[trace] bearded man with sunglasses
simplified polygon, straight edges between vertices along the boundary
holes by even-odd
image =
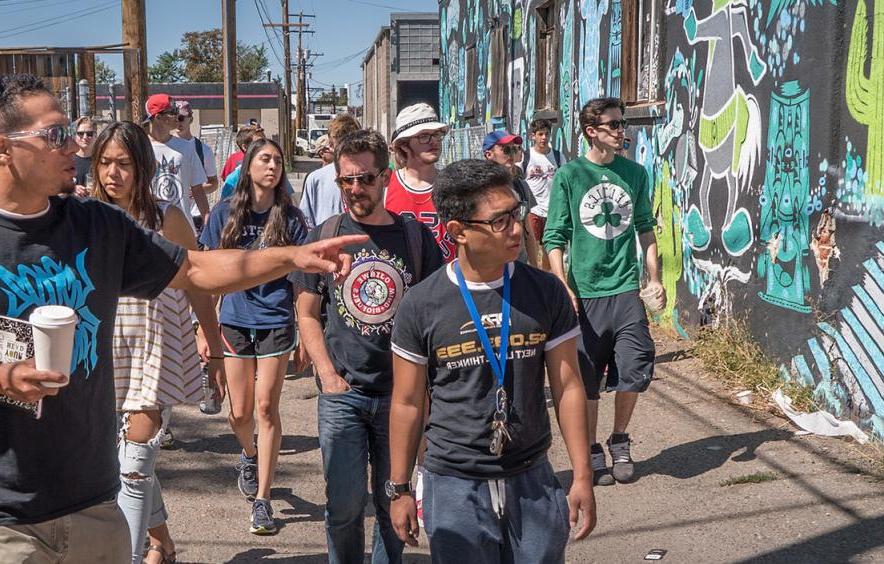
[[[157,170],[150,189],[158,199],[167,201],[180,208],[196,234],[196,229],[190,209],[195,205],[201,219],[199,223],[204,225],[210,211],[205,189],[208,179],[206,172],[193,144],[184,139],[172,135],[172,131],[177,130],[179,123],[179,111],[169,95],[160,93],[149,96],[145,105],[146,117],[143,123],[151,140],[157,165]]]
[[[517,261],[527,208],[513,193],[510,172],[496,163],[467,159],[447,166],[438,176],[433,198],[447,229],[457,243],[457,259],[406,294],[397,312],[392,339],[394,357],[393,402],[390,418],[391,478],[386,488],[393,500],[391,507],[393,524],[401,540],[416,546],[419,532],[416,503],[410,481],[424,424],[424,412],[428,396],[432,406],[426,426],[427,448],[423,463],[423,516],[433,562],[503,562],[562,563],[570,531],[576,540],[587,536],[595,524],[595,507],[587,441],[585,393],[579,376],[576,349],[580,328],[565,287],[552,275]],[[547,457],[552,435],[543,391],[547,374],[562,434],[570,457],[574,479],[567,499]]]
[[[641,270],[637,256],[636,238],[644,250],[644,268],[649,280],[645,291],[662,310],[666,295],[661,284],[648,175],[643,167],[620,155],[624,145],[627,123],[623,116],[624,104],[619,98],[600,98],[589,101],[581,110],[579,122],[590,149],[586,155],[563,166],[555,175],[543,241],[549,256],[552,272],[567,285],[581,324],[582,338],[579,344],[580,364],[588,401],[588,421],[594,479],[597,484],[610,485],[633,480],[634,468],[627,429],[640,392],[646,391],[653,377],[655,349],[639,290]],[[613,462],[610,470],[602,445],[597,442],[598,403],[603,379],[606,391],[616,391],[613,431],[606,443]],[[570,248],[570,269],[565,273],[563,251],[569,244]]]
[[[301,340],[313,362],[321,392],[318,398],[319,438],[327,496],[325,520],[330,563],[362,562],[364,551],[363,515],[367,496],[368,467],[371,463],[372,492],[376,515],[372,563],[400,562],[403,545],[392,529],[384,484],[389,475],[389,414],[392,385],[392,358],[390,336],[397,307],[410,288],[444,264],[430,229],[417,221],[388,212],[383,205],[383,191],[389,177],[389,152],[385,141],[378,133],[360,130],[336,142],[334,168],[347,213],[331,217],[310,232],[307,242],[342,234],[366,234],[369,241],[346,248],[353,256],[352,273],[337,284],[329,276],[300,274],[294,277],[301,290],[296,301]],[[328,319],[323,330],[323,312]]]

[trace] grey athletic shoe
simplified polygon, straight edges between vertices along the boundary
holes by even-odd
[[[629,482],[633,480],[634,472],[634,464],[630,454],[630,440],[628,434],[625,433],[616,437],[617,442],[612,442],[615,438],[613,434],[608,440],[607,444],[612,460],[612,471],[614,479],[618,482]]]
[[[254,500],[258,490],[257,463],[257,456],[253,457],[247,457],[241,452],[240,460],[235,467],[238,472],[238,487],[240,492],[250,501]]]
[[[274,521],[271,505],[268,500],[260,499],[256,499],[252,506],[250,532],[257,535],[269,535],[277,532],[277,527]]]
[[[593,473],[593,481],[594,485],[613,485],[615,481],[608,467],[605,452],[600,444],[596,443],[591,446],[591,462]]]

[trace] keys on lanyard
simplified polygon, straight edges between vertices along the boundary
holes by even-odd
[[[509,343],[510,319],[510,286],[509,265],[504,265],[503,288],[503,297],[501,309],[501,319],[499,355],[495,353],[474,301],[467,286],[458,262],[454,262],[454,267],[461,295],[471,317],[488,362],[497,381],[496,404],[491,426],[492,432],[492,438],[489,450],[494,456],[501,456],[507,442],[512,440],[508,427],[508,399],[505,389],[505,382],[507,358]]]
[[[508,429],[508,400],[506,392],[504,388],[501,387],[497,389],[496,400],[496,409],[492,421],[492,438],[489,449],[491,454],[500,457],[507,443],[512,441],[511,435]]]

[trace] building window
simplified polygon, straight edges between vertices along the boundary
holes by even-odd
[[[465,94],[464,117],[471,117],[475,115],[477,100],[478,65],[476,44],[472,44],[466,48],[465,53],[466,76],[465,89]]]
[[[557,83],[557,35],[555,11],[555,2],[550,1],[536,8],[537,15],[536,22],[536,60],[535,93],[535,110],[550,109],[555,109],[557,97],[555,95]]]
[[[490,85],[490,100],[492,117],[500,117],[506,115],[507,109],[507,101],[509,89],[507,79],[507,70],[509,65],[507,44],[508,30],[507,26],[499,25],[492,31],[490,56],[492,64]]]
[[[622,2],[621,61],[621,97],[629,104],[641,104],[655,102],[658,97],[660,41],[660,28],[661,0],[638,0],[633,2]]]

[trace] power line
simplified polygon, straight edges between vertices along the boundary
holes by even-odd
[[[98,13],[114,6],[118,6],[122,3],[118,0],[93,8],[88,8],[46,20],[35,22],[14,28],[10,28],[5,30],[0,30],[0,39],[12,37],[62,24]]]
[[[258,0],[255,0],[255,6],[262,24],[262,28],[267,38],[267,42],[269,45],[277,61],[282,68],[285,69],[285,65],[276,49],[275,45],[269,33],[265,24],[264,16],[261,11]]]
[[[13,6],[19,4],[0,4],[0,14],[4,15],[4,16],[12,14],[30,11],[37,9],[44,9],[52,6],[63,5],[61,4],[69,5],[75,2],[79,2],[83,0],[61,0],[63,1],[58,1],[48,4],[36,5],[32,2],[23,2],[20,4],[26,4],[27,7],[15,9],[16,10],[5,10],[6,6]]]
[[[409,9],[404,7],[396,6],[367,1],[368,0],[346,0],[353,3],[377,7],[403,11],[409,11]]]

